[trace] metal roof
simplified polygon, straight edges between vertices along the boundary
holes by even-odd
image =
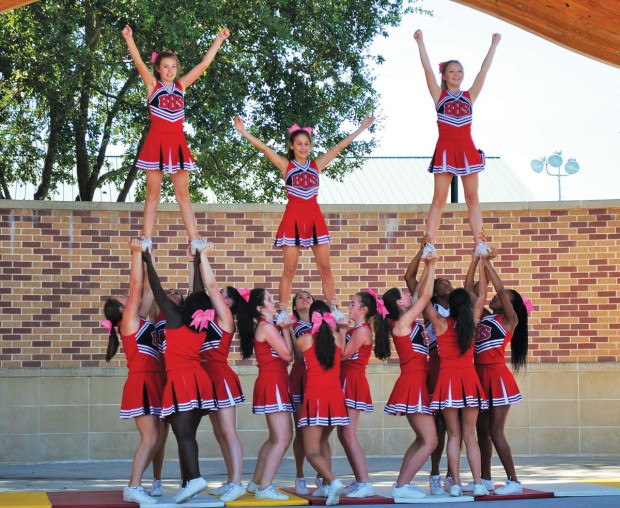
[[[427,171],[431,157],[370,157],[365,159],[363,167],[345,175],[341,183],[322,174],[318,199],[320,204],[422,204],[431,203],[433,194],[433,175]],[[536,197],[500,157],[486,157],[486,168],[479,176],[479,198],[481,202],[518,202],[535,201]],[[459,185],[459,202],[464,203],[462,185]]]

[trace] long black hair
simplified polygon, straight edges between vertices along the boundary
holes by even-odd
[[[510,289],[507,293],[518,318],[518,323],[513,332],[511,343],[511,358],[512,368],[514,372],[518,372],[520,369],[525,367],[527,363],[528,343],[528,313],[522,297],[516,290]]]
[[[315,337],[315,350],[318,361],[325,370],[331,369],[334,365],[334,358],[336,347],[333,331],[329,325],[323,320]],[[309,310],[311,318],[314,312],[318,313],[322,316],[326,313],[330,313],[330,307],[322,300],[315,300],[312,304]]]
[[[113,298],[108,298],[104,305],[104,317],[112,323],[112,328],[109,334],[106,355],[106,362],[110,362],[117,352],[119,347],[119,339],[117,331],[118,325],[122,319],[123,314],[120,309],[122,305],[119,301]]]
[[[243,360],[249,358],[254,353],[254,334],[257,323],[261,315],[257,308],[264,306],[265,300],[265,296],[268,292],[263,288],[256,288],[251,290],[248,303],[242,297],[237,310],[237,322],[240,339],[240,347]]]
[[[391,332],[390,321],[397,321],[400,317],[400,310],[396,302],[402,298],[402,294],[400,288],[391,288],[383,294],[382,298],[388,314],[385,318],[378,314],[375,323],[375,338],[374,353],[377,358],[381,360],[386,360],[390,358],[391,354],[390,339]]]
[[[456,288],[450,293],[449,298],[450,315],[456,322],[457,341],[461,354],[464,354],[471,346],[475,339],[476,325],[473,316],[473,305],[470,294],[463,288]]]

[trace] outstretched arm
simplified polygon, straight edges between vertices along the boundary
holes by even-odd
[[[166,319],[166,328],[179,328],[182,324],[182,319],[179,311],[173,301],[169,299],[161,284],[160,280],[153,264],[153,261],[149,252],[147,251],[142,252],[142,258],[146,265],[149,280],[155,300],[161,311],[163,312]]]
[[[364,119],[358,129],[351,134],[340,141],[336,145],[321,156],[314,160],[316,164],[319,172],[321,172],[333,159],[339,155],[341,151],[351,144],[356,137],[373,124],[375,118],[374,113]]]
[[[478,293],[477,298],[474,303],[474,308],[473,312],[474,322],[477,323],[480,319],[482,315],[486,301],[487,295],[487,277],[486,273],[487,263],[486,259],[480,256],[479,269],[479,278]]]
[[[139,316],[144,317],[149,315],[154,306],[154,297],[146,271],[146,267],[143,266],[143,284],[142,295],[139,312]]]
[[[130,26],[126,25],[122,32],[122,34],[126,42],[132,59],[137,70],[147,87],[147,97],[150,96],[156,84],[156,80],[152,73],[149,70],[147,66],[142,59],[139,51],[133,39],[133,32]]]
[[[422,31],[418,29],[413,36],[418,45],[420,58],[425,75],[427,86],[435,104],[436,104],[441,94],[441,88],[438,84],[430,62],[424,41]]]
[[[404,276],[405,281],[408,289],[412,295],[414,295],[419,283],[423,283],[423,280],[417,281],[417,275],[421,258],[426,241],[427,241],[428,235],[426,235],[422,238],[420,248],[408,266]]]
[[[231,332],[234,330],[234,323],[232,314],[217,286],[216,279],[208,259],[208,254],[212,253],[214,249],[214,244],[209,242],[206,247],[200,253],[200,272],[208,294],[211,300],[213,307],[216,312],[220,326],[225,330]]]
[[[492,42],[490,47],[479,72],[475,79],[473,84],[469,91],[472,103],[476,100],[484,84],[484,82],[493,60],[497,46],[501,39],[501,35],[497,33],[492,35]]]
[[[421,279],[423,283],[418,295],[418,300],[408,310],[403,313],[394,328],[396,335],[405,335],[411,331],[414,321],[420,316],[427,306],[432,296],[433,292],[435,269],[435,264],[438,256],[434,254],[429,256],[424,260],[425,266]]]
[[[138,330],[140,321],[139,312],[143,286],[143,277],[141,253],[141,239],[131,239],[129,245],[131,250],[132,258],[130,273],[129,293],[123,314],[123,318],[121,324],[121,333],[124,335],[130,335]]]
[[[178,82],[186,89],[190,86],[207,70],[224,41],[228,38],[230,34],[228,29],[224,28],[218,34],[207,52],[204,56],[202,61],[183,76],[179,78]]]
[[[510,332],[514,331],[518,323],[518,318],[502,281],[494,268],[487,258],[486,265],[486,270],[499,298],[500,298],[505,318],[504,323],[506,329]]]
[[[470,265],[465,280],[464,287],[467,291],[471,293],[475,293],[474,289],[475,287],[475,274],[477,270],[480,257],[474,254],[472,257]]]
[[[278,168],[284,177],[289,162],[286,158],[278,154],[259,139],[250,134],[246,129],[243,119],[238,114],[234,119],[234,125],[238,132],[256,148],[266,156],[274,166]]]

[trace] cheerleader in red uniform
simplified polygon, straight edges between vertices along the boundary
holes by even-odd
[[[216,402],[212,382],[200,363],[200,350],[206,338],[205,330],[219,314],[208,295],[203,291],[194,291],[185,301],[181,309],[166,295],[162,287],[151,258],[149,250],[143,253],[155,299],[165,318],[165,350],[167,382],[164,389],[162,415],[171,425],[177,441],[182,480],[181,486],[174,499],[177,503],[185,502],[207,488],[207,483],[200,473],[196,433],[203,414],[216,409]],[[194,258],[194,280],[193,287],[200,287],[200,258],[197,254]]]
[[[423,491],[410,483],[431,454],[437,443],[437,438],[427,385],[428,368],[427,363],[428,346],[423,325],[416,321],[431,298],[436,256],[433,252],[424,260],[425,268],[419,285],[416,283],[417,297],[412,297],[411,293],[395,288],[388,290],[383,296],[383,302],[388,314],[378,320],[375,338],[375,357],[386,361],[391,355],[389,338],[391,335],[400,363],[400,375],[396,382],[384,409],[384,413],[397,416],[405,416],[417,436],[405,453],[398,478],[392,487],[392,496],[396,499],[412,499],[426,496]]]
[[[429,487],[431,495],[442,495],[451,488],[454,483],[449,469],[442,485],[440,470],[440,465],[445,445],[446,427],[441,412],[436,412],[434,416],[437,435],[437,445],[431,455],[431,471],[429,477]],[[436,336],[432,325],[423,312],[425,319],[425,323],[428,340],[428,378],[427,383],[429,395],[432,397],[439,373],[439,357]],[[436,311],[443,317],[449,317],[448,297],[454,288],[448,279],[442,278],[436,278],[433,285],[433,295],[431,299],[431,303]],[[411,294],[416,294],[418,285],[417,274],[424,247],[428,237],[425,236],[422,240],[420,249],[407,268],[405,275],[406,284]]]
[[[488,404],[473,363],[476,323],[480,317],[486,296],[486,278],[482,267],[480,273],[480,295],[476,298],[463,288],[454,289],[449,296],[450,315],[444,319],[430,304],[425,310],[436,332],[440,362],[440,370],[430,407],[434,411],[442,411],[448,434],[448,466],[455,484],[450,488],[450,496],[461,496],[463,492],[460,480],[460,455],[461,437],[466,447],[468,460],[474,482],[473,496],[487,495],[488,491],[481,482],[480,451],[476,435],[476,421],[480,410],[488,409]]]
[[[324,481],[321,490],[325,490],[326,505],[335,505],[339,503],[340,496],[344,491],[344,485],[333,474],[331,462],[331,450],[329,444],[329,436],[334,427],[340,428],[348,426],[350,421],[339,377],[341,364],[340,362],[344,344],[343,336],[336,330],[337,323],[328,306],[324,301],[317,300],[310,307],[312,327],[309,332],[302,335],[297,339],[296,346],[303,354],[307,370],[307,380],[301,413],[298,425],[303,428],[304,449],[307,459]]]
[[[310,492],[307,487],[303,466],[305,457],[303,441],[303,432],[302,428],[298,426],[299,416],[301,414],[303,397],[306,380],[306,367],[304,362],[303,355],[294,347],[295,358],[289,376],[292,399],[296,407],[294,414],[295,434],[293,442],[293,451],[295,460],[296,470],[295,490],[297,495],[309,495]],[[310,321],[309,312],[310,307],[314,300],[313,296],[308,291],[300,291],[293,296],[292,303],[292,308],[296,321],[293,325],[293,332],[295,339],[310,331],[312,325]]]
[[[364,451],[358,440],[357,433],[361,413],[374,411],[370,389],[366,374],[366,370],[373,347],[373,332],[371,326],[371,321],[377,314],[377,295],[370,290],[355,293],[348,306],[349,314],[346,323],[353,322],[354,326],[346,332],[346,341],[341,361],[340,378],[351,423],[346,426],[338,427],[338,437],[344,449],[355,476],[355,481],[345,488],[346,497],[357,498],[373,497],[375,493],[368,474],[368,469]]]
[[[159,422],[162,408],[163,379],[161,373],[155,330],[152,324],[141,317],[146,314],[151,306],[153,297],[148,281],[144,278],[140,239],[131,239],[130,244],[132,259],[130,277],[129,295],[107,299],[104,308],[105,319],[100,323],[108,329],[109,334],[106,361],[110,361],[115,355],[119,346],[118,332],[121,338],[127,359],[128,377],[123,389],[120,418],[133,418],[140,435],[140,443],[134,454],[131,476],[128,485],[123,492],[123,501],[144,504],[152,504],[157,502],[148,495],[141,486],[142,476],[156,453],[162,446],[163,425]]]
[[[293,281],[296,271],[301,248],[311,248],[313,252],[321,278],[325,300],[331,302],[335,295],[333,276],[330,261],[330,246],[331,238],[317,200],[319,188],[319,174],[332,160],[360,134],[374,122],[374,115],[364,119],[359,128],[321,156],[313,160],[309,159],[312,146],[311,127],[302,128],[295,124],[290,129],[288,157],[283,157],[247,131],[241,117],[237,116],[234,121],[235,128],[255,147],[264,154],[281,172],[285,181],[288,201],[283,218],[276,234],[273,246],[282,247],[284,265],[279,287],[279,302],[282,312],[286,312],[285,306],[290,299]]]
[[[483,388],[489,400],[489,410],[478,415],[477,430],[481,452],[483,484],[494,487],[491,477],[491,466],[493,445],[507,474],[507,481],[505,485],[494,490],[498,494],[522,494],[522,487],[517,477],[510,445],[506,439],[504,430],[511,405],[521,401],[522,396],[512,373],[506,364],[505,355],[506,347],[510,342],[512,370],[516,372],[526,366],[528,347],[528,310],[521,295],[516,290],[507,290],[490,262],[486,262],[486,271],[496,291],[490,303],[491,314],[482,318],[478,323],[475,350],[475,365]]]
[[[189,195],[189,172],[198,168],[188,148],[183,128],[185,90],[197,80],[210,65],[222,44],[229,37],[229,31],[225,28],[220,32],[205,55],[202,61],[186,74],[177,78],[180,65],[177,55],[170,51],[154,54],[154,74],[151,73],[141,57],[133,38],[132,28],[127,25],[121,33],[125,39],[132,59],[138,72],[146,85],[151,126],[136,164],[137,168],[146,170],[146,193],[143,230],[143,249],[150,249],[152,245],[151,237],[154,231],[163,175],[165,173],[170,174],[181,213],[183,222],[187,230],[193,253],[197,250],[204,248],[205,242],[200,238],[197,228],[196,221]]]
[[[243,447],[236,430],[236,406],[245,402],[239,377],[228,364],[228,357],[234,332],[234,321],[232,313],[217,285],[214,274],[207,257],[213,251],[213,244],[209,242],[201,254],[200,270],[201,274],[199,290],[203,290],[203,283],[217,313],[217,317],[208,323],[206,339],[200,350],[202,365],[211,379],[217,402],[218,410],[209,414],[216,439],[222,451],[228,474],[227,482],[221,488],[210,493],[220,495],[221,502],[233,501],[246,493],[241,481],[243,458]]]
[[[276,490],[272,483],[293,437],[291,413],[295,410],[291,399],[287,367],[293,357],[292,339],[290,335],[291,322],[287,319],[283,320],[281,328],[273,323],[276,312],[276,306],[271,294],[263,288],[255,288],[250,293],[246,308],[237,314],[237,320],[241,342],[242,357],[247,360],[255,351],[258,368],[258,375],[254,386],[252,410],[254,414],[262,414],[266,416],[269,433],[268,439],[260,448],[252,481],[248,483],[247,491],[255,494],[256,499],[285,500],[288,496]]]
[[[418,29],[414,34],[414,38],[418,44],[421,61],[429,91],[434,101],[438,116],[439,138],[429,169],[434,175],[434,195],[428,216],[426,234],[430,237],[426,246],[424,256],[434,249],[433,245],[436,240],[441,221],[441,217],[453,176],[461,176],[466,201],[468,208],[470,225],[476,246],[477,255],[488,256],[493,253],[486,242],[481,211],[478,196],[478,173],[484,170],[485,162],[483,152],[476,149],[471,136],[472,106],[480,93],[501,38],[501,34],[493,34],[491,45],[471,88],[463,93],[460,89],[463,78],[463,69],[459,61],[453,60],[440,63],[440,72],[442,76],[441,87],[437,84],[424,43],[422,31]]]

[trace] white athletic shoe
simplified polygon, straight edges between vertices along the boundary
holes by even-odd
[[[493,480],[487,479],[481,479],[481,484],[485,487],[487,491],[491,492],[495,490],[495,488]],[[468,484],[462,487],[464,493],[465,492],[473,492],[475,486],[474,482],[469,482]]]
[[[224,494],[228,488],[230,484],[227,482],[223,482],[220,487],[214,488],[209,491],[209,494],[212,495],[216,496],[220,496]]]
[[[246,487],[246,490],[248,493],[255,494],[258,489],[261,486],[252,480],[250,481],[249,481]]]
[[[289,499],[289,496],[280,492],[272,485],[262,490],[257,488],[255,495],[255,499],[279,500],[285,500]]]
[[[371,497],[375,495],[375,491],[373,485],[369,482],[365,483],[358,483],[356,488],[353,491],[346,494],[346,497],[351,498],[362,498]]]
[[[141,250],[144,252],[148,252],[152,253],[152,247],[153,243],[151,238],[146,237],[142,236],[144,237],[141,237]]]
[[[276,325],[279,326],[281,325],[284,320],[288,319],[289,316],[286,311],[282,310],[276,314]]]
[[[444,490],[447,492],[450,492],[451,488],[455,485],[454,480],[451,476],[446,475],[444,478],[443,483]]]
[[[459,497],[463,495],[463,491],[461,486],[459,485],[452,485],[450,488],[449,493],[451,497]]]
[[[204,490],[208,487],[207,481],[203,477],[198,477],[193,479],[189,481],[185,487],[180,489],[180,490],[174,498],[175,503],[180,504],[186,502]]]
[[[395,499],[412,499],[426,497],[425,493],[417,487],[411,484],[406,484],[400,487],[394,484],[391,490],[391,496]]]
[[[442,486],[441,477],[440,475],[430,475],[429,480],[430,494],[434,496],[443,495],[445,492]]]
[[[162,481],[160,480],[154,479],[150,493],[151,498],[152,497],[161,497],[163,488],[162,485]]]
[[[339,504],[339,500],[342,493],[344,493],[345,488],[341,481],[337,479],[334,479],[329,486],[329,494],[326,501],[326,505],[330,506]]]
[[[130,487],[124,487],[123,492],[123,500],[126,502],[134,502],[140,504],[156,504],[157,500],[149,496],[144,490],[141,486],[134,486]]]
[[[473,490],[473,495],[474,497],[485,496],[489,494],[488,490],[485,487],[482,483],[478,484],[475,484]]]
[[[354,481],[345,487],[344,488],[344,493],[347,494],[351,493],[357,489],[359,484],[358,483],[357,481]]]
[[[190,242],[190,251],[192,255],[196,255],[198,253],[202,252],[206,247],[206,241],[202,238],[196,238]]]
[[[474,252],[475,255],[487,258],[491,253],[492,252],[490,247],[488,246],[486,242],[481,242],[476,245]]]
[[[499,487],[495,489],[495,493],[499,495],[518,494],[522,494],[523,490],[521,483],[517,481],[507,480],[504,486]]]
[[[321,484],[313,493],[312,495],[316,497],[324,497],[324,498],[328,497],[329,493],[329,486],[326,484]]]
[[[306,479],[304,478],[296,478],[295,481],[295,491],[297,495],[308,495],[311,493],[310,492],[307,486]]]
[[[219,497],[220,501],[227,502],[233,501],[237,499],[246,493],[246,489],[241,485],[233,483],[228,483],[227,490]]]
[[[422,254],[421,259],[424,260],[432,253],[435,253],[436,251],[435,247],[431,244],[427,242],[425,246],[424,246]]]

